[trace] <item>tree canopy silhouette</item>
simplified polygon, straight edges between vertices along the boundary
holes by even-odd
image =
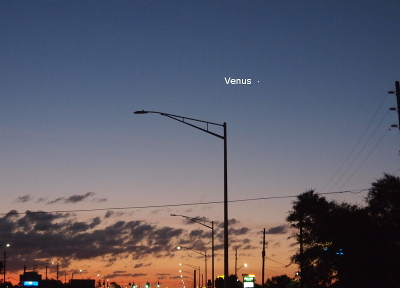
[[[355,205],[344,202],[340,203],[333,200],[329,201],[324,197],[319,195],[313,190],[308,190],[297,197],[287,218],[291,226],[297,230],[292,237],[296,239],[300,247],[297,253],[292,256],[292,262],[299,264],[301,276],[300,286],[309,288],[330,287],[398,287],[400,282],[400,228],[400,178],[385,173],[383,178],[376,180],[369,190],[365,206]]]
[[[286,275],[281,275],[279,276],[275,276],[270,279],[267,279],[266,284],[265,282],[265,287],[270,288],[294,288],[298,287],[298,283],[291,278]]]

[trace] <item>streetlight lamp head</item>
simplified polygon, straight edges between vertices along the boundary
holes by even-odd
[[[180,250],[181,248],[181,246],[178,246],[177,249]]]
[[[147,114],[148,112],[149,111],[142,110],[140,111],[135,111],[134,114]]]
[[[178,216],[175,214],[170,214],[170,216]]]

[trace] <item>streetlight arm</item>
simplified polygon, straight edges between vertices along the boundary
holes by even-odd
[[[212,227],[201,222],[198,221],[200,221],[212,223],[212,222],[207,220],[195,218],[192,218],[184,215],[170,214],[170,216],[180,216],[185,218],[189,220],[197,223],[206,227],[210,229],[214,229]]]
[[[209,124],[223,127],[225,125],[212,122],[197,119],[181,116],[166,113],[154,111],[148,111],[143,110],[139,111],[135,111],[134,114],[143,114],[152,113],[157,114],[168,117],[172,119],[195,128],[212,135],[222,139],[226,138],[225,137],[216,133],[212,132],[208,130],[208,126]],[[186,122],[185,123],[185,119],[198,122],[205,123],[207,124],[207,129],[205,129],[199,126]]]
[[[200,266],[196,266],[188,264],[182,263],[178,264],[181,265],[185,265],[198,270],[200,269]]]
[[[178,250],[182,248],[185,249],[190,250],[199,254],[206,257],[207,256],[206,254],[194,249],[186,247],[180,246],[177,247]]]

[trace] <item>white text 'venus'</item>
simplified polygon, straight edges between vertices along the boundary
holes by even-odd
[[[224,77],[226,84],[251,84],[251,79],[234,79],[230,77],[229,78],[225,77]]]

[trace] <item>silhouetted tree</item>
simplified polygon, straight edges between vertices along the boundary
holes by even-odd
[[[13,284],[11,282],[7,281],[5,282],[1,282],[0,284],[0,288],[8,288],[13,287]]]
[[[338,203],[334,201],[328,201],[311,189],[298,196],[297,200],[293,202],[293,208],[289,213],[287,220],[298,231],[292,236],[298,241],[300,248],[298,252],[292,256],[292,261],[301,267],[301,287],[315,288],[324,287],[350,287],[354,288],[397,287],[400,282],[399,270],[400,269],[400,178],[385,173],[383,178],[373,183],[366,200],[368,206],[362,207],[345,203]]]
[[[367,209],[370,215],[374,220],[375,225],[372,227],[375,240],[374,245],[369,253],[371,253],[371,260],[374,261],[374,267],[371,272],[375,278],[380,287],[398,287],[400,282],[400,192],[400,178],[389,174],[385,173],[383,177],[377,180],[372,184],[367,196],[366,201],[368,205]]]
[[[295,280],[291,278],[286,275],[279,275],[281,276],[277,276],[270,278],[272,279],[267,279],[266,284],[265,282],[265,287],[270,288],[292,288],[299,287],[299,283],[294,281]]]
[[[293,235],[301,246],[299,252],[292,257],[292,261],[299,264],[301,275],[301,287],[327,287],[335,278],[334,269],[328,254],[324,252],[327,245],[329,237],[326,228],[330,219],[330,211],[334,209],[335,203],[329,203],[325,198],[320,196],[313,190],[309,190],[298,196],[296,201],[293,204],[293,210],[290,211],[286,221],[291,222],[291,227],[295,228],[299,231]]]
[[[237,277],[234,275],[229,275],[228,278],[227,283],[227,287],[232,288],[241,288],[243,287],[243,283],[240,281],[238,281]],[[224,278],[220,277],[215,280],[215,287],[218,288],[224,288]]]

